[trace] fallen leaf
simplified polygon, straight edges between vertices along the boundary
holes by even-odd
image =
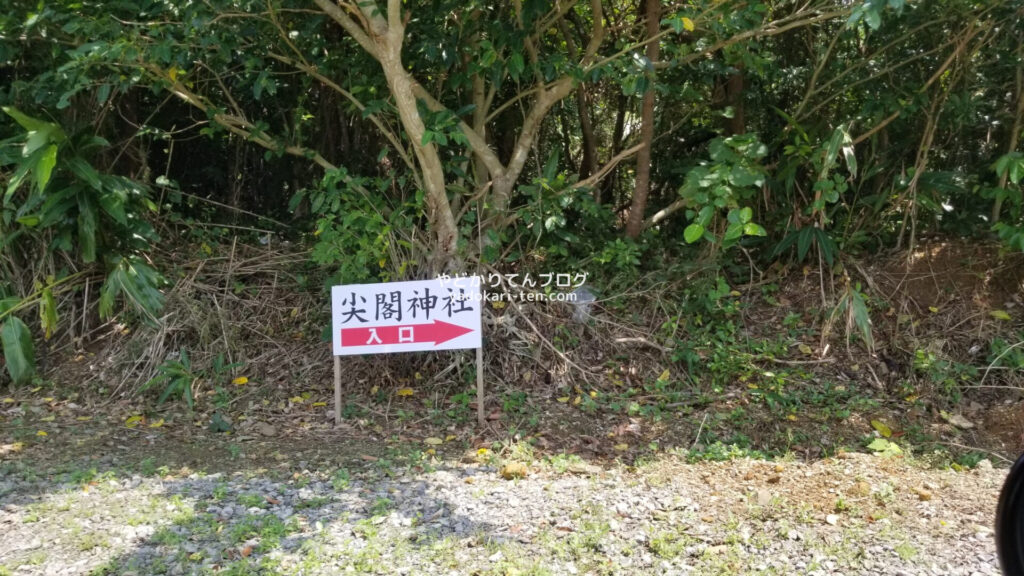
[[[557,398],[557,401],[560,403],[566,403],[568,402],[570,398],[567,396],[563,396],[565,397],[561,397]]]
[[[37,436],[44,437],[48,435],[45,431],[42,430],[38,430],[36,434]]]
[[[242,548],[240,552],[240,555],[244,558],[249,556],[252,552],[252,546],[247,546],[243,548]]]
[[[809,345],[802,343],[798,344],[798,348],[800,352],[806,355],[811,355],[813,354],[813,350]]]
[[[892,429],[883,422],[879,420],[872,420],[871,423],[872,427],[883,437],[888,438],[892,436]]]
[[[670,371],[666,368],[659,376],[657,380],[660,382],[666,382],[669,380],[670,376]]]
[[[927,490],[922,487],[916,487],[912,489],[914,493],[918,495],[920,501],[930,501],[933,496],[931,492]]]
[[[281,501],[277,499],[270,496],[265,496],[266,501],[270,504],[275,506],[281,504]]]
[[[165,422],[166,421],[162,418],[158,418],[158,419],[150,423],[149,426],[151,428],[158,428],[162,426]]]
[[[613,448],[617,451],[621,451],[619,452],[625,451],[629,449],[629,445],[624,443],[620,444],[616,444]]]
[[[130,417],[125,420],[125,426],[131,428],[135,428],[139,423],[143,421],[143,416],[139,415],[135,415]]]
[[[244,376],[241,376],[236,378],[232,380],[232,384],[239,386],[244,385],[248,383],[248,378]]]
[[[524,478],[527,474],[528,470],[525,464],[518,462],[510,462],[503,465],[499,472],[502,478],[509,480],[517,478]]]
[[[443,444],[444,441],[440,438],[434,437],[429,437],[423,440],[425,441],[423,442],[429,445],[439,445]]]
[[[324,407],[328,404],[325,402],[315,402],[311,404],[314,407]]]
[[[290,397],[289,402],[298,404],[302,403],[306,400],[300,396],[295,396],[291,398]]]
[[[396,391],[396,395],[402,397],[406,397],[414,395],[414,390],[411,388],[402,388]]]
[[[1010,315],[1006,311],[1002,310],[994,310],[990,311],[990,315],[994,318],[1001,320],[1005,320],[1008,321],[1012,319]]]
[[[974,428],[974,424],[970,420],[959,414],[950,414],[944,411],[940,411],[940,416],[955,427],[963,429],[969,429]]]
[[[80,416],[76,418],[76,420],[81,421],[90,421],[92,418],[89,416]]]

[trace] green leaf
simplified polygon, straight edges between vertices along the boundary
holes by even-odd
[[[34,350],[30,332],[27,326],[17,317],[9,316],[0,329],[0,339],[8,371],[13,381],[20,384],[30,380],[34,374],[35,369],[34,362]]]
[[[724,237],[724,241],[730,241],[735,240],[741,237],[743,233],[744,226],[738,223],[734,223],[729,225],[726,230]]]
[[[12,107],[2,107],[3,112],[12,118],[27,131],[33,131],[40,130],[48,124],[47,122],[33,118],[24,114],[16,108]]]
[[[740,210],[739,215],[740,223],[746,224],[750,222],[752,218],[752,209],[749,207],[744,207]]]
[[[766,230],[761,226],[755,223],[746,223],[743,230],[745,235],[750,236],[767,236]]]
[[[38,192],[42,193],[51,178],[52,172],[56,164],[56,159],[58,147],[51,143],[43,152],[33,172],[33,178]]]
[[[79,237],[79,247],[83,261],[88,263],[96,261],[96,249],[97,215],[95,209],[90,199],[83,195],[79,195],[78,235]]]
[[[47,286],[42,292],[42,296],[39,302],[39,308],[41,324],[44,331],[44,339],[48,340],[56,329],[58,321],[57,308],[56,300],[51,287]]]
[[[684,238],[687,243],[691,244],[697,241],[703,236],[705,228],[701,224],[693,223],[688,226],[684,231]]]

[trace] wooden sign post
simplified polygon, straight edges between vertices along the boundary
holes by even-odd
[[[340,356],[438,350],[477,349],[478,421],[484,423],[481,316],[482,302],[481,279],[477,275],[417,281],[333,286],[332,291],[332,341],[334,359],[335,417],[336,425],[341,421],[341,363]]]

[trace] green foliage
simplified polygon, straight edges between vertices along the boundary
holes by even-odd
[[[763,236],[767,234],[762,226],[752,222],[753,210],[749,205],[759,187],[765,184],[766,172],[760,161],[767,153],[767,147],[753,134],[714,139],[709,145],[710,161],[703,161],[688,172],[685,183],[679,190],[680,195],[686,202],[688,218],[693,222],[684,230],[684,238],[687,243],[694,243],[702,238],[710,242],[720,243],[724,249],[733,246],[744,236]],[[714,231],[717,220],[725,211],[727,223],[724,231],[719,237]]]
[[[406,235],[415,225],[415,219],[420,211],[421,199],[407,201],[397,206],[391,206],[383,194],[369,197],[357,188],[355,184],[375,187],[378,192],[385,191],[390,184],[386,179],[352,181],[343,167],[326,173],[318,186],[310,190],[304,189],[297,192],[289,205],[293,211],[306,199],[316,220],[315,231],[316,242],[312,254],[313,261],[336,271],[328,280],[334,283],[348,283],[366,281],[398,279],[406,276],[412,257],[413,243]]]
[[[161,405],[168,399],[172,397],[178,397],[184,402],[190,412],[194,408],[193,385],[202,378],[202,374],[194,370],[187,350],[182,348],[175,359],[165,360],[157,369],[157,375],[148,381],[140,388],[140,392],[144,392],[152,388],[164,386],[157,400],[157,406]]]
[[[0,326],[0,341],[3,351],[7,370],[15,383],[23,383],[29,381],[34,374],[34,350],[31,335],[27,326],[17,316],[8,316]]]

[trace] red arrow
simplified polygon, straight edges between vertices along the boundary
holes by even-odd
[[[438,320],[434,320],[432,323],[394,326],[360,327],[341,329],[341,347],[359,347],[363,346],[397,344],[434,342],[435,346],[473,331],[472,329]]]

